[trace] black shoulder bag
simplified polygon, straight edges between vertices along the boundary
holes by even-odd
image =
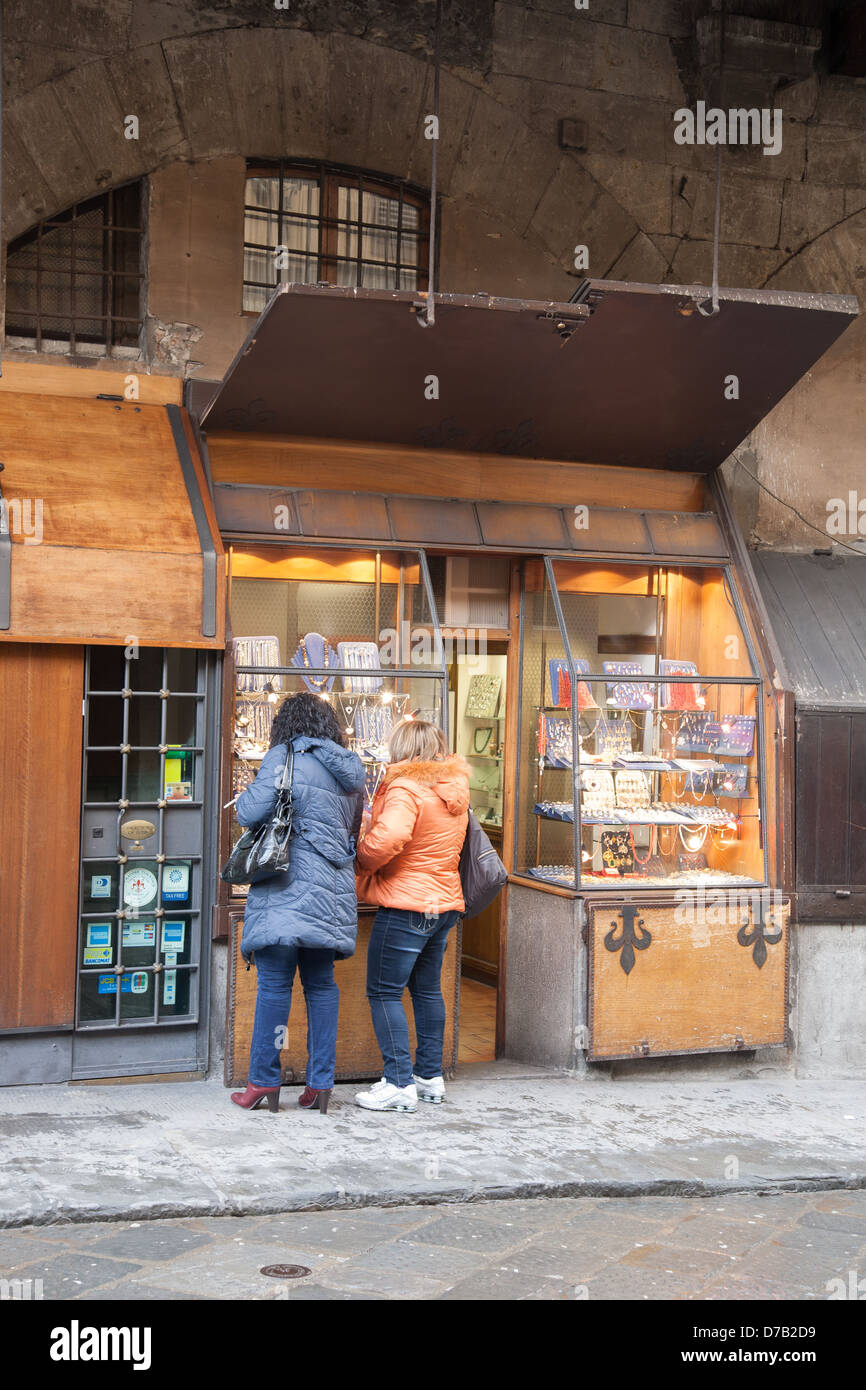
[[[293,816],[293,800],[292,795],[294,750],[289,744],[289,752],[279,787],[276,805],[271,816],[257,826],[248,827],[235,844],[220,876],[223,881],[237,885],[253,884],[287,872],[289,867],[289,845]]]
[[[459,862],[459,872],[465,905],[463,916],[467,918],[475,917],[497,897],[507,881],[507,871],[481,824],[470,809],[468,816],[467,830]]]

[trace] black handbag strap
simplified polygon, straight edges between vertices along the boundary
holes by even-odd
[[[278,789],[280,793],[285,792],[287,789],[291,794],[293,783],[294,751],[293,745],[290,743],[288,747],[288,756],[283,771],[281,782]],[[288,780],[285,778],[288,771]]]

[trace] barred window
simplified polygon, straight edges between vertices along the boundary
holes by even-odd
[[[312,164],[256,161],[248,164],[245,203],[243,310],[260,313],[277,284],[326,282],[343,286],[412,290],[426,290],[430,210],[429,193],[402,180],[389,180],[355,171]]]
[[[7,254],[6,339],[21,337],[41,351],[50,343],[66,343],[70,353],[95,345],[111,355],[113,348],[138,348],[142,329],[144,280],[142,261],[143,221],[143,182],[139,180],[119,187],[75,205],[53,218],[43,220],[9,244]]]

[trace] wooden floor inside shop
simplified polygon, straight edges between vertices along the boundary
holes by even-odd
[[[460,984],[460,1006],[458,1064],[489,1062],[495,1060],[496,1012],[497,993],[496,988],[482,983],[463,975]]]

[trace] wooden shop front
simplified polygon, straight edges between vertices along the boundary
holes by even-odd
[[[180,405],[179,383],[142,379],[135,401],[123,396],[131,377],[115,373],[5,363],[0,400],[0,810],[0,1085],[115,1076],[202,1072],[207,1058],[209,938],[201,929],[215,865],[210,759],[219,660],[225,645],[225,568],[208,486],[190,419]]]
[[[748,556],[717,467],[846,327],[857,307],[850,299],[726,290],[714,317],[699,313],[700,288],[633,286],[592,280],[566,305],[438,295],[434,327],[417,322],[426,305],[411,294],[288,285],[278,290],[225,379],[200,407],[217,518],[227,554],[232,653],[224,680],[223,804],[251,777],[267,742],[274,707],[285,693],[307,687],[329,699],[369,768],[369,792],[381,775],[386,734],[395,716],[413,711],[439,721],[473,766],[474,804],[502,849],[511,877],[494,916],[454,937],[446,965],[447,1067],[458,1061],[461,977],[496,988],[496,1055],[561,1066],[691,1052],[740,1051],[785,1043],[791,862],[791,703],[777,676]],[[358,953],[337,968],[343,996],[337,1074],[344,1078],[379,1075],[380,1063],[363,991],[370,914],[361,908]],[[244,1080],[255,983],[237,957],[244,901],[221,890],[215,931],[231,941],[226,1081]],[[284,1059],[287,1079],[302,1079],[304,1024],[298,996]],[[237,831],[225,811],[220,852]]]

